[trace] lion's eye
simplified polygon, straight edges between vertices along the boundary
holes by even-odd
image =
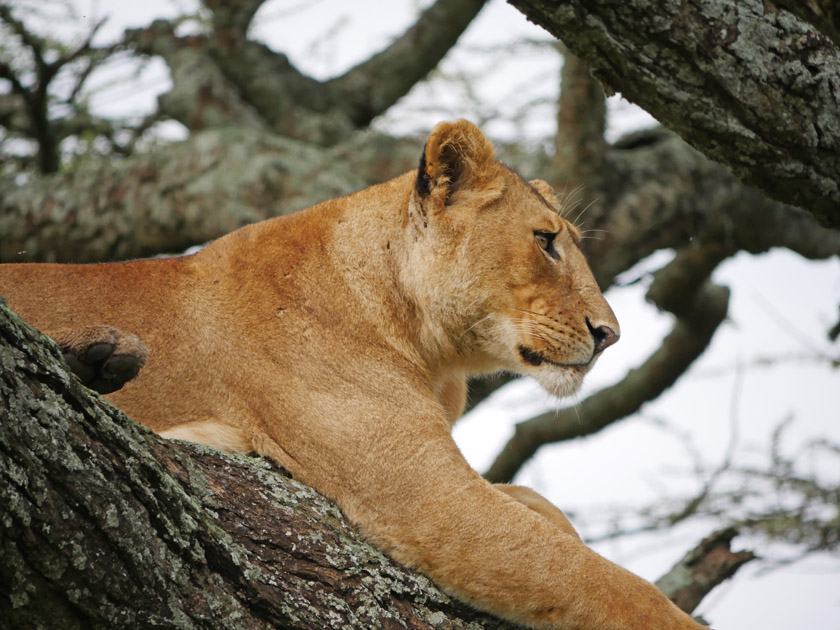
[[[534,234],[536,240],[541,249],[542,249],[553,258],[559,259],[559,255],[554,246],[554,242],[556,235],[555,233],[547,232],[535,231]]]

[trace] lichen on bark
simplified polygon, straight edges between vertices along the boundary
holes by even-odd
[[[727,166],[743,180],[757,186],[778,200],[797,205],[813,213],[825,225],[840,227],[840,64],[840,48],[831,38],[780,3],[766,0],[630,0],[616,3],[582,0],[510,0],[513,5],[564,42],[569,49],[584,60],[610,93],[615,92],[638,104],[702,152]]]

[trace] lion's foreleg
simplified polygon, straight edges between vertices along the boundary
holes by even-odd
[[[542,496],[535,491],[527,487],[504,484],[494,484],[495,488],[510,496],[535,512],[541,515],[566,533],[580,539],[579,535],[571,523],[562,511]]]
[[[702,627],[678,609],[653,585],[612,563],[585,546],[562,513],[533,491],[512,486],[501,488],[488,483],[470,468],[449,436],[449,427],[443,418],[423,418],[415,415],[404,425],[383,427],[381,409],[378,424],[358,420],[373,415],[354,414],[356,434],[344,433],[343,447],[350,447],[351,456],[329,453],[330,465],[309,478],[312,483],[337,500],[347,515],[366,535],[401,562],[420,569],[457,598],[511,620],[537,628],[598,628],[602,630],[698,630]],[[389,422],[400,422],[395,411]]]

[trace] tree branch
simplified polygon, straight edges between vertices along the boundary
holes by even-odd
[[[64,52],[60,45],[32,33],[23,22],[15,18],[10,7],[0,3],[0,20],[7,24],[31,53],[31,63],[23,71],[18,71],[9,63],[0,60],[0,76],[10,82],[13,92],[21,97],[24,105],[18,118],[26,118],[26,125],[17,124],[13,129],[36,142],[38,147],[38,165],[41,173],[56,173],[60,166],[59,144],[64,137],[59,128],[61,121],[54,121],[50,115],[51,100],[50,85],[62,68],[85,56],[90,57],[89,67],[77,75],[74,87],[66,101],[71,110],[78,109],[75,101],[80,89],[97,63],[93,57],[111,54],[113,48],[98,50],[92,49],[92,40],[105,22],[101,19],[92,26],[83,42]],[[52,61],[47,60],[48,53],[56,53],[56,58]],[[32,78],[24,79],[29,74]]]
[[[43,62],[45,50],[50,47],[49,42],[45,39],[38,36],[29,29],[23,22],[15,17],[12,10],[12,6],[6,2],[0,2],[0,19],[10,27],[11,31],[19,37],[22,44],[31,50],[36,60]]]
[[[341,155],[276,136],[268,136],[250,129],[226,128],[194,134],[189,140],[167,146],[163,150],[122,160],[103,159],[85,169],[73,170],[50,177],[37,178],[22,187],[9,180],[0,180],[0,262],[55,261],[86,262],[116,260],[184,251],[189,246],[204,243],[251,222],[278,215],[287,214],[332,197],[343,195],[365,186]]]
[[[38,168],[43,173],[55,173],[59,166],[58,145],[49,120],[48,111],[48,86],[58,68],[48,63],[45,56],[50,46],[50,42],[32,33],[23,22],[14,17],[11,7],[0,3],[0,18],[19,39],[22,45],[30,51],[32,67],[28,69],[35,79],[25,81],[10,63],[0,62],[0,76],[10,81],[13,91],[23,97],[26,104],[25,112],[28,120],[28,136],[36,141],[38,149]]]
[[[777,5],[795,14],[803,20],[815,26],[824,34],[832,39],[836,45],[840,45],[840,8],[834,0],[810,0],[806,3],[799,0],[777,0]]]
[[[470,379],[468,386],[468,399],[463,414],[468,413],[501,387],[521,377],[513,373],[504,372],[486,376],[479,376]]]
[[[604,138],[606,122],[606,106],[604,94],[600,85],[591,75],[588,67],[573,54],[564,50],[558,110],[557,129],[555,140],[555,163],[562,189],[578,186],[584,187],[587,195],[597,195],[602,186],[602,181],[608,177],[604,172],[605,158],[608,146]]]
[[[486,0],[436,0],[405,33],[384,50],[341,76],[328,82],[326,86],[330,93],[332,106],[347,109],[350,117],[356,127],[365,127],[377,116],[385,111],[436,67],[484,5]]]
[[[104,17],[93,24],[83,42],[72,49],[63,53],[54,61],[48,64],[54,73],[64,66],[83,56],[85,56],[93,52],[92,41],[98,32],[107,20]],[[102,50],[106,55],[111,53],[116,47],[109,47]]]
[[[825,226],[840,227],[840,127],[840,99],[836,98],[840,77],[840,47],[816,27],[772,2],[763,0],[668,0],[628,0],[620,3],[597,0],[509,0],[525,14],[559,38],[591,67],[603,84],[641,106],[705,154],[729,167],[736,175],[778,199],[802,207],[813,213]]]
[[[256,13],[266,0],[239,0],[232,2],[228,0],[202,0],[204,5],[212,12],[213,29],[217,37],[217,41],[229,49],[239,45],[245,41],[248,29]]]
[[[319,82],[299,72],[284,54],[274,52],[266,46],[246,39],[247,26],[260,3],[255,0],[230,5],[219,0],[206,0],[205,4],[213,11],[213,34],[209,37],[177,37],[172,23],[158,20],[147,28],[127,32],[127,38],[140,52],[161,56],[171,68],[173,79],[172,91],[160,98],[161,108],[193,131],[235,122],[267,127],[280,134],[324,146],[332,146],[351,137],[356,130],[365,127],[428,74],[452,46],[483,5],[485,0],[439,0],[422,14],[413,26],[385,50],[341,76],[326,83]]]
[[[125,34],[125,43],[141,54],[160,56],[169,66],[172,77],[172,89],[159,97],[159,106],[162,112],[194,131],[231,125],[247,126],[266,131],[266,122],[243,97],[238,86],[230,81],[213,58],[208,53],[208,41],[202,36],[177,37],[174,24],[164,20],[156,20],[147,28],[127,30]]]
[[[420,574],[403,569],[368,545],[348,525],[336,507],[309,488],[282,475],[265,460],[232,456],[193,445],[168,443],[136,425],[69,376],[56,347],[0,306],[0,509],[4,562],[0,572],[0,614],[15,627],[55,627],[66,625],[100,628],[154,626],[204,628],[384,628],[398,619],[412,628],[433,628],[436,620],[451,616],[454,629],[480,619],[489,628],[513,628],[451,600]]]
[[[585,251],[600,286],[605,289],[613,283],[615,277],[659,249],[681,249],[696,241],[725,243],[732,248],[758,253],[773,247],[787,247],[808,258],[826,258],[840,253],[840,232],[820,227],[812,215],[769,199],[759,191],[743,184],[720,165],[705,159],[672,134],[660,129],[633,134],[621,140],[608,151],[605,172],[610,173],[599,192],[602,201],[592,205],[582,217],[583,231],[592,230],[593,237],[584,240]]]
[[[683,610],[693,611],[707,594],[717,586],[734,575],[737,570],[745,564],[757,558],[751,551],[731,552],[730,543],[737,533],[732,527],[713,533],[687,554],[665,575],[654,583],[659,589],[669,593],[669,597]]]

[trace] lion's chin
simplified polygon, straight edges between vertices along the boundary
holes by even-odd
[[[563,398],[574,395],[580,388],[587,370],[575,367],[544,367],[530,373],[546,392],[558,398]]]

